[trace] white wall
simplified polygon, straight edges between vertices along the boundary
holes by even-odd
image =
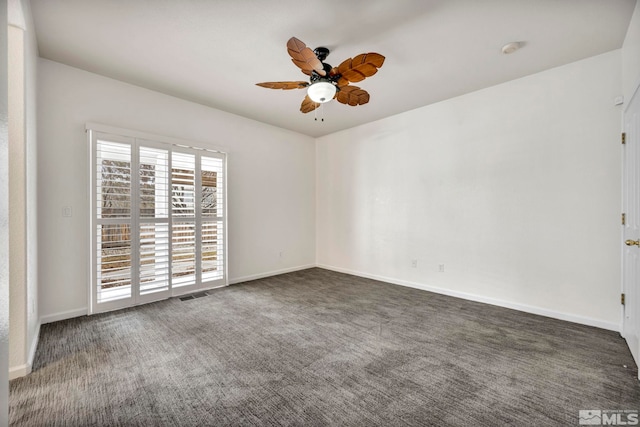
[[[317,140],[317,262],[321,266],[511,307],[617,330],[620,322],[620,108],[612,104],[621,89],[620,51],[615,51],[324,137]],[[412,259],[418,260],[417,268],[411,268]],[[439,273],[439,264],[444,264],[445,272]]]
[[[628,104],[640,82],[640,1],[636,5],[624,42],[622,49],[622,67],[623,89],[623,94],[627,104]]]
[[[88,192],[88,146],[84,129],[85,122],[94,122],[192,141],[203,147],[225,146],[228,152],[229,275],[232,282],[258,276],[312,265],[315,260],[315,150],[312,138],[110,79],[41,58],[39,65],[38,93],[39,241],[40,313],[44,322],[86,313],[90,256],[88,228],[89,209]],[[72,206],[72,218],[62,218],[62,206]]]
[[[24,94],[24,65],[23,30],[10,25],[8,30],[9,52],[9,86],[8,97],[9,119],[9,203],[10,289],[10,347],[9,362],[12,370],[25,365],[27,356],[26,343],[26,296],[27,290],[26,279],[26,156]]]
[[[9,381],[8,377],[9,363],[9,241],[8,207],[9,203],[8,195],[9,191],[8,157],[8,107],[7,103],[8,77],[7,65],[8,61],[7,1],[1,0],[0,5],[0,426],[8,425],[8,418]]]
[[[27,361],[31,365],[36,349],[39,329],[38,294],[38,238],[37,231],[38,215],[37,172],[38,168],[37,155],[37,70],[39,55],[35,33],[35,29],[29,0],[22,0],[25,19],[25,103],[26,179],[26,204],[27,208],[26,225],[26,236],[27,240],[26,259],[27,299],[26,303],[27,323]]]
[[[29,373],[37,344],[39,321],[37,309],[37,201],[36,104],[36,83],[38,52],[29,2],[25,0],[13,0],[10,5],[9,50],[9,139],[10,227],[10,352],[9,357],[11,378]]]

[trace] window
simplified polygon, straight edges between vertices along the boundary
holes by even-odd
[[[222,153],[186,147],[134,136],[124,136],[90,129],[91,157],[91,199],[92,203],[91,234],[93,257],[91,280],[91,314],[152,301],[202,289],[223,286],[227,284],[225,242],[225,155]]]

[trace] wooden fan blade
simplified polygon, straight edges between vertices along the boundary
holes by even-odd
[[[352,106],[363,105],[369,102],[370,97],[368,93],[364,90],[356,86],[345,86],[337,93],[335,98],[338,102]]]
[[[369,63],[373,65],[377,68],[381,68],[386,58],[382,55],[374,52],[369,52],[371,53],[361,54],[353,58],[353,64],[360,64]]]
[[[350,58],[342,62],[338,67],[338,71],[342,77],[350,82],[358,82],[377,73],[378,69],[384,64],[385,57],[377,53],[367,53],[365,54],[361,54],[353,58]]]
[[[313,51],[305,45],[306,44],[293,36],[287,43],[287,50],[292,59],[293,63],[301,69],[306,74],[310,74],[311,71],[315,71],[321,76],[325,76],[326,74],[323,67],[322,62],[318,59]]]
[[[268,82],[258,83],[255,85],[262,87],[273,89],[291,90],[292,89],[301,89],[307,87],[310,83],[303,81],[286,81],[282,82]]]
[[[347,86],[349,84],[349,80],[343,77],[340,77],[336,83],[336,85],[340,88]]]
[[[310,96],[305,96],[305,97],[301,105],[300,111],[303,113],[307,113],[312,111],[316,109],[321,104],[313,102],[309,97]]]

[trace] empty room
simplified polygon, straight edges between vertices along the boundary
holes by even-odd
[[[327,0],[319,2],[232,0],[9,0],[4,2],[0,110],[0,426],[503,426],[640,425],[640,3],[635,0]]]

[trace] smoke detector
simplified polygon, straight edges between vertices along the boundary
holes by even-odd
[[[502,53],[505,54],[510,54],[516,51],[521,47],[521,43],[519,42],[512,42],[505,44],[502,48]]]

